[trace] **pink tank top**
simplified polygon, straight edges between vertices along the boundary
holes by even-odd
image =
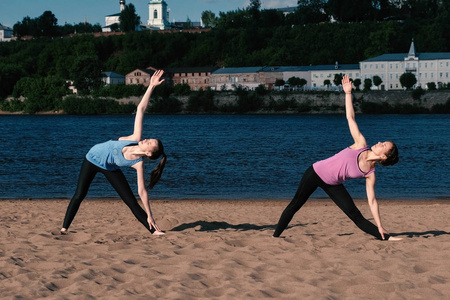
[[[330,185],[337,185],[342,184],[345,180],[355,178],[362,178],[371,173],[375,171],[375,167],[365,173],[360,170],[358,163],[358,158],[361,153],[368,150],[370,148],[367,146],[360,149],[356,149],[346,148],[341,151],[333,156],[324,160],[319,161],[313,164],[313,168],[320,178],[326,183]]]

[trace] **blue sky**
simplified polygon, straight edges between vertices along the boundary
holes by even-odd
[[[58,20],[58,25],[63,25],[66,23],[77,24],[86,20],[92,24],[100,23],[101,27],[105,25],[105,16],[120,12],[119,0],[0,0],[0,23],[7,26],[11,27],[16,23],[22,21],[24,17],[36,18],[42,15],[47,10],[51,11]],[[200,21],[202,12],[208,10],[213,12],[217,15],[221,12],[226,12],[234,10],[246,8],[249,4],[250,0],[165,0],[170,10],[170,21],[186,21],[188,16],[191,21]],[[149,14],[148,9],[149,0],[126,0],[126,4],[132,3],[135,6],[137,14],[140,16],[143,23],[147,23]],[[262,8],[269,8],[292,7],[297,5],[297,0],[261,0]]]

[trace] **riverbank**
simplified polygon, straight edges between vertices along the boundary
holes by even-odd
[[[198,110],[188,110],[189,96],[171,96],[172,105],[176,104],[177,108],[164,105],[166,111],[154,112],[158,113],[181,114],[210,113],[219,114],[240,113],[263,114],[290,114],[294,113],[315,114],[344,113],[345,109],[342,93],[321,91],[323,92],[282,92],[259,95],[255,98],[243,100],[234,92],[215,92],[210,100],[209,109],[213,105],[217,109],[205,110],[201,103],[197,103]],[[413,91],[387,91],[353,92],[355,113],[441,113],[448,110],[450,99],[450,91],[446,90],[427,91],[419,97],[413,98]],[[123,104],[132,103],[136,106],[142,97],[129,97],[127,98],[115,99],[118,103]],[[64,114],[62,110],[42,112],[36,114]],[[253,101],[251,110],[242,107],[245,101]],[[22,114],[22,112],[9,112],[0,110],[0,114]]]

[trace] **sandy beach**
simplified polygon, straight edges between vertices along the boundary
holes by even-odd
[[[84,201],[69,230],[69,235],[60,235],[59,231],[69,199],[44,200],[0,200],[0,299],[263,299],[450,299],[450,199],[438,200],[379,200],[383,225],[392,235],[404,238],[400,241],[379,241],[361,231],[329,200],[311,200],[298,212],[281,238],[273,238],[272,234],[279,217],[288,200],[151,200],[152,209],[159,225],[167,234],[163,236],[152,236],[134,217],[122,201],[114,199],[89,199]],[[367,202],[357,199],[356,204],[364,215],[372,221]]]

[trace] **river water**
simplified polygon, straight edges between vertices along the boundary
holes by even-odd
[[[329,157],[352,143],[345,116],[341,114],[331,115],[146,115],[144,123],[144,138],[161,138],[168,156],[168,161],[161,180],[150,193],[150,198],[171,199],[289,199],[294,195],[303,171],[315,161]],[[75,190],[79,170],[85,154],[94,144],[132,133],[134,115],[104,116],[33,115],[1,115],[0,124],[2,128],[0,166],[0,198],[33,198],[70,198]],[[394,140],[399,148],[401,162],[391,167],[376,166],[377,177],[376,192],[377,198],[404,199],[434,199],[450,197],[450,165],[449,160],[450,138],[450,115],[357,115],[357,122],[369,145],[386,140]],[[95,179],[87,198],[117,197],[115,192],[100,174]],[[349,180],[345,184],[354,198],[365,198],[365,180]],[[124,170],[132,188],[136,191],[136,177],[134,169]],[[326,197],[325,193],[318,191],[312,197]],[[153,168],[151,163],[146,170]]]

